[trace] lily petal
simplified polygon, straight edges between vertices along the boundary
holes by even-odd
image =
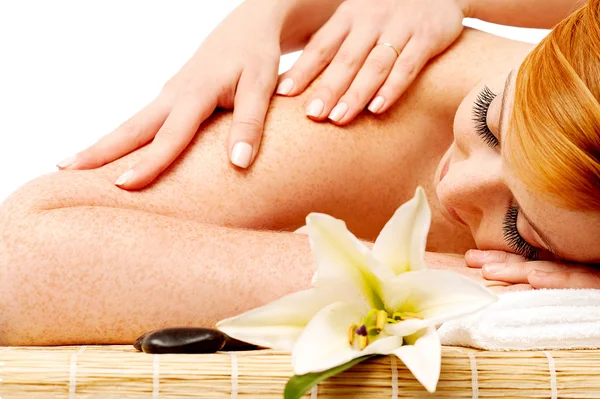
[[[394,336],[378,339],[361,351],[349,344],[348,339],[348,330],[351,325],[359,323],[364,315],[353,306],[342,302],[337,302],[328,306],[318,313],[310,322],[297,341],[292,353],[293,372],[297,375],[324,371],[348,362],[356,358],[372,354],[389,354],[402,345],[402,338]]]
[[[431,213],[423,188],[418,187],[414,197],[399,208],[384,227],[375,242],[372,252],[374,257],[391,268],[397,274],[408,271],[422,270],[427,268],[424,258],[427,236],[430,227]]]
[[[497,301],[498,297],[491,291],[474,281],[457,273],[447,271],[430,269],[419,271],[402,273],[383,286],[384,300],[388,311],[405,311],[417,313],[423,317],[428,325],[440,324],[445,321],[473,313]],[[394,327],[402,324],[402,322],[391,326],[387,333],[395,334]]]
[[[217,323],[217,328],[233,338],[256,345],[283,351],[291,352],[296,341],[306,326],[315,315],[325,307],[335,301],[331,292],[324,292],[313,288],[308,290],[293,293],[261,307],[249,311],[237,316],[223,320]]]
[[[354,303],[371,308],[383,308],[380,289],[380,281],[392,277],[388,269],[384,267],[373,259],[369,260],[370,252],[367,247],[348,231],[344,222],[325,214],[311,213],[307,218],[307,228],[312,251],[317,267],[316,276],[313,281],[314,286],[338,292],[339,300],[349,303]],[[377,267],[384,273],[389,273],[376,278]]]
[[[441,368],[441,343],[434,327],[430,327],[418,336],[412,337],[415,343],[402,346],[392,352],[402,361],[415,377],[426,389],[430,393],[435,392],[437,384],[439,380]]]

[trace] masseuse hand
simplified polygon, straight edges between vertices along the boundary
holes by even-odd
[[[529,261],[522,256],[500,251],[489,251],[469,250],[465,256],[465,260],[471,268],[482,268],[482,274],[484,278],[496,281],[503,281],[516,284],[529,283],[532,287],[553,289],[566,288],[589,288],[600,289],[600,268],[595,268],[578,264],[561,263],[550,261]]]
[[[325,69],[307,106],[306,114],[317,121],[327,118],[340,125],[348,124],[368,105],[369,110],[377,114],[385,112],[395,103],[409,86],[429,59],[443,51],[458,37],[462,30],[463,11],[456,0],[346,0],[329,20],[312,38],[299,59],[291,70],[281,76],[277,94],[294,96],[300,94]]]
[[[196,133],[200,124],[212,114],[216,107],[235,108],[227,148],[232,163],[243,168],[248,167],[258,152],[266,113],[276,86],[280,53],[279,22],[267,13],[256,12],[250,5],[246,10],[243,3],[205,40],[197,51],[175,76],[166,83],[158,97],[111,133],[73,158],[68,159],[57,165],[62,169],[87,169],[101,166],[125,155],[153,140],[148,150],[140,161],[118,179],[115,184],[125,189],[139,189],[150,183],[174,161],[188,145]]]

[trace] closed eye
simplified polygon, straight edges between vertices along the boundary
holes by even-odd
[[[539,259],[542,249],[535,247],[527,242],[520,234],[517,227],[517,223],[519,212],[519,206],[512,205],[507,210],[503,224],[503,236],[508,246],[516,253],[530,260]]]
[[[475,125],[476,134],[490,147],[495,148],[499,146],[499,141],[489,128],[487,121],[488,111],[492,102],[497,95],[491,91],[488,86],[484,86],[476,98],[473,107],[473,117],[472,119]]]

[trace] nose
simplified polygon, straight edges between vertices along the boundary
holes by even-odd
[[[444,194],[444,202],[449,206],[455,209],[462,216],[470,217],[483,215],[487,210],[496,208],[500,204],[506,204],[508,191],[503,175],[501,157],[486,157],[487,152],[482,152],[476,156],[483,158],[476,159],[473,153],[467,159],[455,162],[451,165],[445,177],[441,183]]]

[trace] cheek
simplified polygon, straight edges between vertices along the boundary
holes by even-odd
[[[472,234],[478,248],[488,250],[499,250],[504,251],[508,250],[503,239],[502,223],[502,219],[500,219],[488,216],[482,219],[478,225],[472,227]]]

